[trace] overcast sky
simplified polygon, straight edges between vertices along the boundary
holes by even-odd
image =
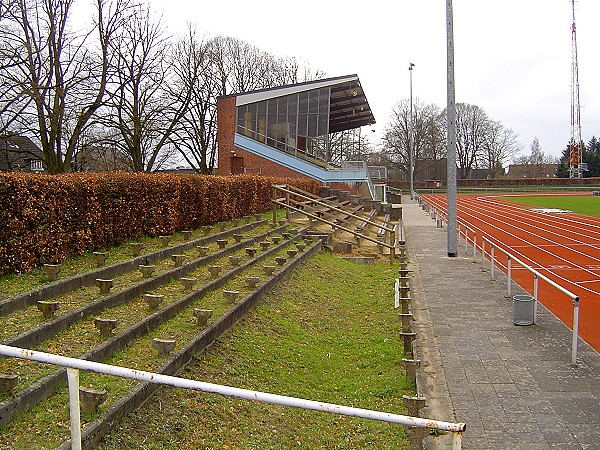
[[[240,38],[278,56],[293,56],[332,77],[357,73],[376,119],[374,136],[379,137],[388,121],[393,106],[400,100],[409,97],[409,63],[415,63],[413,75],[413,96],[427,103],[435,103],[443,109],[446,105],[446,2],[442,0],[373,0],[369,1],[307,0],[288,2],[277,0],[147,0],[156,14],[161,14],[172,33],[185,30],[187,21],[196,24],[199,32],[211,36],[221,34]],[[514,130],[526,154],[534,137],[538,136],[544,153],[559,156],[570,138],[571,0],[454,0],[456,101],[474,104],[484,109],[491,118]],[[587,142],[593,135],[600,136],[600,58],[598,52],[600,36],[597,26],[600,16],[600,0],[577,0],[576,13],[581,99],[582,139]]]

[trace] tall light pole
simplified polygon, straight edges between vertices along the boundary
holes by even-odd
[[[447,24],[447,131],[447,200],[448,214],[447,237],[447,253],[449,257],[457,257],[457,190],[456,167],[456,120],[455,97],[454,62],[453,23],[452,0],[447,0],[446,8]]]
[[[412,79],[413,68],[416,64],[411,63],[409,64],[410,84],[410,118],[409,125],[410,127],[408,139],[409,139],[409,167],[410,189],[410,195],[411,201],[414,197],[414,180],[414,154],[413,150],[414,144],[414,131],[413,108]]]

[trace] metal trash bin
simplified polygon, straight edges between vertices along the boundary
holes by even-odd
[[[534,314],[535,300],[533,296],[529,295],[515,295],[513,298],[513,324],[520,326],[526,326],[534,324]]]

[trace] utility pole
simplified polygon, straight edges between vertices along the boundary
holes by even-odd
[[[410,188],[410,196],[411,200],[414,199],[414,130],[413,107],[412,80],[413,68],[416,64],[411,63],[409,64],[410,84],[410,119],[409,124],[410,128],[409,133],[409,166]]]
[[[457,257],[457,190],[456,167],[456,121],[455,98],[454,65],[453,21],[452,0],[447,0],[446,6],[447,26],[447,131],[447,207],[448,213],[447,236],[447,253],[449,257]]]

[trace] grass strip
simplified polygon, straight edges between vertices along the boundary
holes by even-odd
[[[576,213],[588,215],[596,217],[600,217],[600,196],[583,196],[579,195],[571,196],[559,195],[555,196],[546,195],[542,196],[519,196],[499,197],[502,200],[519,203],[544,208],[560,209],[572,211]]]
[[[199,356],[180,375],[187,378],[364,408],[402,413],[401,397],[414,389],[402,377],[400,330],[392,307],[394,267],[384,263],[373,266],[359,266],[330,254],[320,254],[311,259],[270,294],[231,332],[209,351]],[[131,416],[106,438],[101,449],[134,448],[152,449],[179,448],[282,448],[404,448],[406,444],[401,426],[271,405],[172,388],[165,388],[139,412]]]

